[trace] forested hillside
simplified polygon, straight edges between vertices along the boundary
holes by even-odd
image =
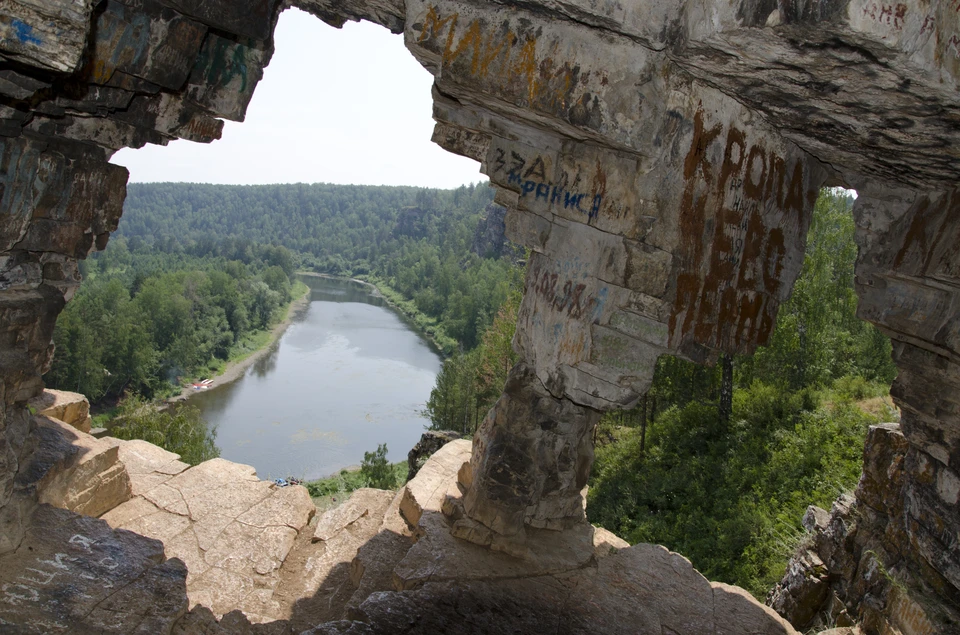
[[[131,184],[118,234],[127,238],[132,251],[148,245],[167,253],[180,252],[199,257],[213,255],[235,260],[256,243],[280,245],[296,253],[296,266],[307,270],[367,278],[400,301],[411,301],[408,312],[419,312],[418,324],[449,354],[460,345],[473,348],[518,279],[509,260],[471,252],[479,220],[492,200],[492,189],[484,185],[464,186],[454,190],[317,184],[237,186],[175,183]]]
[[[390,187],[315,185],[232,186],[166,183],[130,185],[121,225],[106,249],[82,264],[85,282],[59,319],[54,339],[58,350],[54,365],[46,377],[49,386],[82,392],[95,401],[133,393],[153,397],[175,391],[178,379],[206,376],[219,370],[228,359],[241,356],[260,346],[291,297],[292,275],[298,268],[371,280],[448,353],[473,348],[508,296],[520,286],[519,268],[494,253],[473,253],[478,225],[493,197],[487,186],[467,186],[454,190]]]
[[[248,353],[263,344],[266,332],[281,316],[293,293],[294,256],[289,250],[275,246],[250,245],[238,259],[209,255],[203,257],[160,251],[145,245],[130,251],[124,238],[114,238],[107,250],[84,265],[84,283],[59,318],[54,333],[56,352],[53,366],[44,379],[50,387],[81,392],[94,402],[133,393],[152,398],[178,391],[180,381],[197,376],[208,376],[229,359]]]

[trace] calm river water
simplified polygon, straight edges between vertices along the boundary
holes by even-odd
[[[292,476],[314,480],[360,462],[365,451],[374,451],[379,443],[388,443],[390,461],[404,460],[409,449],[418,441],[427,421],[421,414],[442,363],[436,352],[382,299],[372,295],[369,287],[345,281],[303,276],[311,291],[311,301],[269,353],[255,363],[235,382],[192,396],[188,402],[199,407],[206,421],[217,426],[216,443],[225,459],[254,466],[262,479]]]

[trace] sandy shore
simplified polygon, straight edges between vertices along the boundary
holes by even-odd
[[[228,364],[223,373],[212,378],[212,382],[208,390],[236,380],[241,377],[250,366],[272,350],[273,346],[279,339],[292,322],[294,318],[303,312],[309,306],[311,293],[309,289],[303,296],[291,302],[288,309],[286,319],[274,326],[269,340],[265,345],[242,360]],[[186,400],[193,395],[204,391],[198,391],[191,386],[183,388],[179,395],[167,399],[165,403],[174,403]]]

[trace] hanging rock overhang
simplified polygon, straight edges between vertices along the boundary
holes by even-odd
[[[657,356],[667,353],[710,364],[719,352],[749,352],[765,341],[800,269],[811,208],[824,183],[856,187],[859,314],[893,337],[900,374],[893,388],[909,447],[899,496],[907,502],[897,519],[909,540],[901,555],[925,573],[938,576],[937,594],[955,598],[960,587],[960,513],[957,508],[960,414],[956,395],[960,376],[960,227],[956,188],[960,171],[960,16],[955,2],[915,0],[672,2],[397,0],[301,0],[295,4],[338,27],[347,20],[368,19],[400,33],[412,54],[435,76],[435,140],[446,149],[477,159],[497,190],[511,239],[533,250],[515,344],[523,360],[474,442],[472,485],[463,502],[468,519],[498,536],[505,549],[522,550],[525,527],[563,528],[584,521],[581,491],[593,457],[586,433],[600,410],[629,406],[648,388]],[[220,137],[223,119],[240,120],[273,50],[272,32],[283,3],[180,0],[28,0],[0,8],[0,467],[0,554],[23,540],[15,476],[33,446],[26,402],[38,394],[52,355],[51,336],[56,316],[79,285],[77,261],[105,244],[121,216],[126,171],[107,162],[115,150],[181,138],[207,143]]]

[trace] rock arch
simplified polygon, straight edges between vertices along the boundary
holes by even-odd
[[[656,358],[666,352],[708,364],[721,352],[748,352],[765,341],[799,271],[814,198],[824,183],[856,187],[859,313],[894,338],[899,376],[894,387],[906,440],[903,479],[888,482],[884,520],[896,528],[881,545],[888,561],[901,562],[947,606],[960,590],[960,475],[960,407],[955,396],[960,379],[960,244],[956,184],[960,169],[960,27],[956,2],[862,0],[627,3],[586,1],[482,2],[463,0],[300,0],[293,3],[336,26],[364,18],[403,35],[408,49],[434,76],[435,141],[448,150],[479,160],[507,211],[508,235],[533,250],[516,342],[523,360],[475,440],[472,483],[456,535],[522,553],[525,527],[563,528],[583,521],[582,491],[593,459],[588,432],[603,409],[628,406],[648,388]],[[0,554],[20,543],[24,505],[15,501],[15,474],[34,444],[25,402],[39,391],[52,354],[50,342],[55,317],[79,286],[77,260],[104,246],[120,217],[127,172],[107,162],[115,149],[183,138],[206,143],[219,137],[223,118],[240,120],[272,51],[272,28],[284,3],[181,0],[28,0],[0,12],[0,369]]]

